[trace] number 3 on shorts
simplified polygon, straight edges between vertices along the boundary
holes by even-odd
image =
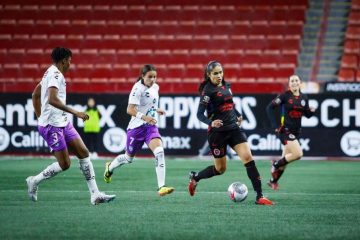
[[[53,143],[54,144],[55,144],[59,141],[57,133],[52,133]]]

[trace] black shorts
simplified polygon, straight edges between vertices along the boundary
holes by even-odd
[[[283,145],[286,145],[288,141],[292,141],[300,139],[299,138],[300,132],[298,131],[293,131],[285,129],[284,131],[278,134],[278,137]]]
[[[220,158],[225,156],[226,152],[227,146],[233,147],[238,144],[242,143],[247,142],[247,138],[244,132],[239,128],[235,129],[234,129],[226,131],[210,131],[208,134],[208,140],[209,146],[211,150],[212,155],[216,158]]]

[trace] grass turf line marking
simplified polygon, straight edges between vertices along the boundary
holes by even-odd
[[[360,193],[298,193],[278,192],[273,192],[274,194],[285,195],[294,195],[315,196],[326,196],[324,195],[331,196],[360,196]],[[67,193],[86,193],[89,191],[83,190],[84,191],[76,190],[39,190],[39,192],[44,193],[52,193],[50,192],[58,193],[62,193],[60,192]],[[153,193],[157,191],[139,191],[129,190],[126,190],[122,191],[106,191],[106,193]],[[204,192],[198,192],[195,194],[223,194],[227,192],[225,191],[208,191]],[[28,190],[23,189],[25,190],[0,190],[0,192],[6,193],[9,192],[24,192]],[[176,191],[175,189],[174,193],[187,194],[189,193],[186,191]],[[265,192],[268,193],[273,193],[271,192]]]

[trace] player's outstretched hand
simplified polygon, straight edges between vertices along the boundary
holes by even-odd
[[[89,115],[83,112],[77,112],[76,115],[77,117],[83,119],[81,120],[85,121],[89,119]]]
[[[160,108],[159,108],[155,111],[160,115],[166,115],[166,114],[165,110],[164,110]]]
[[[283,145],[286,145],[287,143],[286,135],[286,131],[284,126],[279,126],[281,127],[276,128],[275,131],[276,134],[279,139]]]
[[[240,117],[237,118],[237,125],[240,127],[243,119],[241,115]]]

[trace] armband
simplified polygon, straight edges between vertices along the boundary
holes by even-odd
[[[141,119],[142,121],[142,117],[145,115],[143,113],[139,112],[136,113],[136,118]]]

